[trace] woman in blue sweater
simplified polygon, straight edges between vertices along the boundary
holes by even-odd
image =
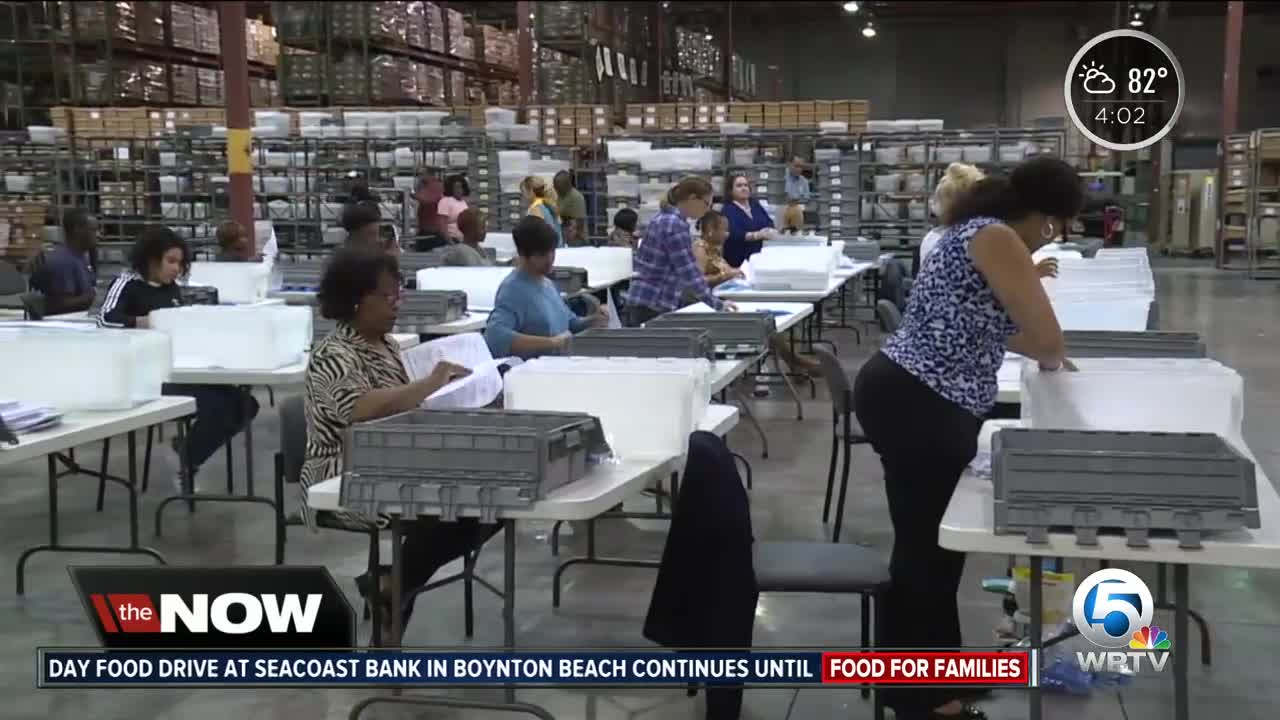
[[[724,257],[730,266],[737,268],[751,255],[760,251],[764,240],[768,239],[774,232],[774,225],[773,221],[760,203],[751,197],[750,183],[744,174],[734,174],[729,177],[730,189],[730,202],[724,203],[721,213],[729,223],[729,234],[724,246]]]

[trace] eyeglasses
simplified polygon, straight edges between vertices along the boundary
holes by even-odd
[[[378,297],[383,299],[392,305],[397,305],[401,301],[403,293],[403,288],[398,287],[394,290],[376,289],[370,293],[370,297]]]

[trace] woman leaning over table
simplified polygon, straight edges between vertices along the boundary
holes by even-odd
[[[729,236],[725,243],[724,253],[725,259],[732,267],[739,267],[748,258],[762,249],[763,241],[775,234],[773,221],[760,202],[752,198],[750,184],[746,175],[734,174],[729,177],[730,202],[723,204],[721,211],[729,224]]]
[[[398,345],[387,337],[395,324],[400,301],[401,279],[396,258],[374,248],[344,248],[334,255],[323,273],[318,294],[319,309],[324,318],[338,321],[336,327],[313,348],[305,380],[304,398],[307,427],[306,459],[300,477],[304,489],[342,473],[344,433],[352,424],[379,419],[417,408],[423,400],[452,380],[467,374],[468,370],[442,360],[427,377],[411,381],[399,356]],[[407,627],[416,590],[425,585],[440,567],[478,548],[498,531],[499,525],[479,525],[473,518],[450,522],[420,517],[405,525],[403,544],[404,623]],[[396,645],[404,628],[391,627],[389,568],[379,568],[375,578],[367,573],[355,579],[359,592],[367,601],[381,604],[381,637],[384,643]],[[308,526],[366,530],[386,520],[352,513],[310,513],[305,502],[301,503]]]
[[[710,183],[702,177],[685,177],[670,190],[660,212],[648,225],[645,238],[634,253],[633,263],[636,275],[632,280],[627,298],[627,326],[638,327],[657,316],[679,308],[686,290],[715,310],[734,310],[734,305],[715,296],[706,280],[694,254],[689,222],[703,217],[711,207],[712,191]]]
[[[1077,171],[1060,160],[1044,157],[1023,162],[1007,177],[985,177],[955,199],[943,219],[948,227],[914,284],[902,326],[862,368],[855,381],[855,411],[860,425],[881,460],[894,538],[891,562],[892,585],[882,611],[885,615],[884,647],[960,648],[961,636],[956,597],[964,565],[964,555],[938,546],[940,522],[962,474],[975,455],[982,420],[997,400],[997,373],[1008,349],[1035,360],[1046,370],[1072,369],[1065,357],[1063,334],[1030,256],[1080,212],[1084,193]],[[986,717],[963,701],[965,696],[953,689],[911,689],[886,693],[886,702],[901,720]]]

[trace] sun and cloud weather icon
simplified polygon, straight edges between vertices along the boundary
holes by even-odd
[[[1129,645],[1130,649],[1145,650],[1167,650],[1171,648],[1171,643],[1166,632],[1155,626],[1148,627],[1144,626],[1133,633]]]
[[[1082,87],[1086,93],[1094,95],[1105,95],[1116,91],[1116,83],[1104,70],[1105,65],[1091,61],[1081,68],[1077,76],[1083,79]]]

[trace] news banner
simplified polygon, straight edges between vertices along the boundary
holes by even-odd
[[[203,568],[149,567],[73,567],[69,572],[103,646],[99,648],[42,648],[38,650],[38,686],[45,688],[125,687],[368,686],[645,686],[732,685],[768,687],[879,685],[1035,687],[1039,682],[1035,650],[912,651],[823,648],[748,650],[669,649],[509,650],[436,649],[356,650],[356,616],[349,602],[324,568],[275,567]]]

